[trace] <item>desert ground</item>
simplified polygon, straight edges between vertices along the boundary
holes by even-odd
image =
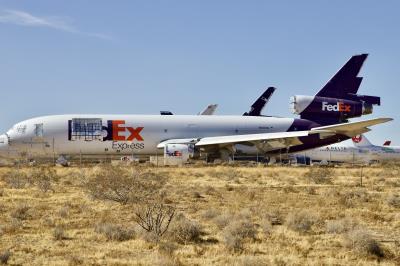
[[[379,265],[400,265],[400,166],[391,164],[378,166],[305,167],[250,165],[245,166],[231,165],[194,165],[179,167],[169,167],[96,165],[80,167],[0,167],[0,263],[11,265]]]

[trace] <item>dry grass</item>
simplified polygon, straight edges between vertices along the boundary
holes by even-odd
[[[201,165],[159,168],[142,166],[128,167],[44,168],[0,168],[0,263],[12,265],[132,265],[324,265],[396,265],[400,260],[400,216],[399,212],[400,178],[400,168],[396,165],[367,167],[363,168],[363,182],[360,188],[360,168],[344,167],[319,168],[295,167],[265,167],[248,164],[250,166],[207,166]],[[137,224],[135,211],[144,210],[152,204],[159,206],[173,206],[175,214],[165,233],[159,236],[146,231]],[[150,224],[157,221],[157,211],[151,215]]]

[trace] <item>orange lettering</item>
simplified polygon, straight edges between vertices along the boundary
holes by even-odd
[[[142,141],[144,140],[142,136],[141,137],[140,133],[143,129],[143,127],[131,128],[133,127],[127,127],[128,131],[129,129],[130,135],[127,139],[129,141],[133,141],[131,140],[137,139],[138,141]]]
[[[125,130],[125,128],[123,127],[119,127],[119,125],[124,124],[125,124],[125,121],[123,120],[116,120],[112,121],[112,130],[113,140],[118,141],[125,141],[125,136],[121,136],[120,137],[119,132],[124,132]]]

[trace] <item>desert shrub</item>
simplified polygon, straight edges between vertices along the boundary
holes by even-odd
[[[0,252],[0,263],[6,265],[4,264],[8,264],[8,262],[11,256],[11,252],[8,250]]]
[[[233,266],[264,266],[269,264],[261,257],[253,256],[249,255],[245,255],[238,258],[233,262]]]
[[[135,236],[135,230],[132,228],[127,227],[120,225],[111,223],[107,223],[101,222],[103,223],[98,223],[95,227],[95,232],[102,234],[109,240],[116,241],[126,241],[134,238]]]
[[[400,196],[396,194],[392,194],[388,196],[387,201],[388,205],[389,205],[396,208],[400,208]]]
[[[80,256],[74,255],[72,255],[68,257],[68,264],[69,266],[73,266],[84,265],[84,260]]]
[[[357,188],[359,189],[355,189],[344,191],[339,193],[339,196],[338,203],[346,207],[353,207],[357,203],[368,202],[370,201],[370,197],[368,193],[365,189],[363,189]]]
[[[35,184],[42,192],[47,192],[51,190],[52,190],[52,182],[53,182],[59,179],[55,170],[55,169],[48,167],[41,167],[33,170],[30,174],[30,178],[31,182]]]
[[[345,217],[340,219],[335,220],[331,220],[327,221],[326,228],[327,233],[335,234],[339,234],[347,232],[354,229],[358,224],[356,221],[349,217]]]
[[[29,213],[30,207],[28,205],[22,204],[20,205],[19,205],[10,213],[11,217],[20,220],[25,220],[29,217]]]
[[[158,243],[158,252],[163,255],[166,256],[171,257],[174,255],[175,249],[176,251],[178,247],[175,243],[171,242],[168,241],[168,242],[163,241]]]
[[[287,227],[293,230],[298,232],[305,233],[311,230],[311,228],[315,223],[317,219],[316,218],[315,214],[308,210],[299,210],[301,211],[296,211],[288,214],[288,215],[286,219],[286,223]]]
[[[254,223],[252,222],[248,219],[245,219],[241,220],[236,220],[232,221],[224,230],[224,233],[226,233],[238,236],[242,238],[243,239],[248,239],[255,240],[256,238],[257,231]]]
[[[102,167],[99,171],[96,172],[95,176],[85,183],[85,187],[93,198],[103,200],[108,200],[117,202],[121,204],[145,202],[158,197],[159,192],[166,182],[166,179],[150,173],[146,173],[136,169],[129,169],[116,166],[110,166],[106,167]]]
[[[279,210],[270,210],[272,211],[268,211],[264,216],[264,219],[269,221],[271,225],[282,225],[284,221],[284,218],[282,214]]]
[[[67,239],[64,228],[60,226],[56,226],[53,231],[53,238],[56,240],[63,240]]]
[[[12,169],[3,175],[2,179],[10,188],[19,189],[25,188],[28,183],[28,179],[27,174],[23,171],[19,169]]]
[[[198,199],[203,198],[199,192],[197,191],[193,191],[192,193],[192,197],[196,199]]]
[[[227,181],[233,181],[237,183],[239,183],[239,178],[243,177],[242,173],[238,170],[230,167],[231,168],[226,168],[225,175]]]
[[[175,208],[167,205],[156,203],[152,203],[148,204],[139,205],[136,209],[135,214],[135,219],[136,223],[146,231],[154,234],[159,237],[163,236],[167,231],[173,218],[175,214]]]
[[[213,219],[219,215],[219,211],[213,208],[209,208],[211,209],[204,210],[201,215],[202,218],[208,220],[209,220]]]
[[[262,219],[262,220],[260,224],[260,226],[265,237],[267,237],[271,235],[272,231],[272,225],[270,219],[266,218]]]
[[[384,253],[378,242],[366,231],[362,229],[354,229],[356,230],[349,231],[345,236],[345,245],[350,248],[362,254],[368,254],[373,255],[379,257],[383,257]]]
[[[231,251],[235,252],[239,252],[243,251],[244,247],[243,239],[239,236],[233,235],[229,233],[223,235],[223,242],[226,248]]]
[[[66,206],[62,207],[58,212],[58,214],[61,218],[65,218],[64,219],[68,217],[69,213],[69,208]]]
[[[216,224],[219,229],[223,229],[224,228],[229,224],[233,217],[234,216],[228,213],[224,213],[218,216],[213,219],[214,223]]]
[[[14,218],[13,217],[10,221],[10,223],[3,227],[5,228],[1,229],[3,230],[3,232],[11,233],[15,232],[19,229],[22,228],[23,225],[21,220]]]
[[[226,248],[234,252],[239,252],[243,250],[243,245],[245,240],[247,239],[251,240],[255,240],[257,232],[255,225],[248,219],[242,220],[236,220],[232,222],[226,227],[224,228],[223,233],[223,242]]]
[[[315,187],[306,186],[308,187],[305,188],[306,193],[310,195],[315,195],[317,194],[316,191]]]
[[[310,179],[313,183],[318,184],[332,184],[332,177],[334,173],[333,172],[332,168],[326,167],[310,167],[308,171],[305,175],[306,178]]]
[[[202,228],[201,227],[198,223],[187,218],[182,214],[178,215],[177,215],[176,219],[171,223],[171,227],[168,236],[173,240],[179,243],[185,244],[190,242],[194,243],[199,241],[202,232]]]

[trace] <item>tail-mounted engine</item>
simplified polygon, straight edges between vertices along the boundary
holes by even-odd
[[[298,95],[291,97],[290,104],[293,113],[300,115],[302,119],[306,119],[317,122],[321,124],[330,124],[346,122],[348,118],[358,117],[373,113],[373,105],[380,105],[380,97],[359,95],[348,95],[350,99],[342,99],[325,97],[315,96],[306,96]]]

